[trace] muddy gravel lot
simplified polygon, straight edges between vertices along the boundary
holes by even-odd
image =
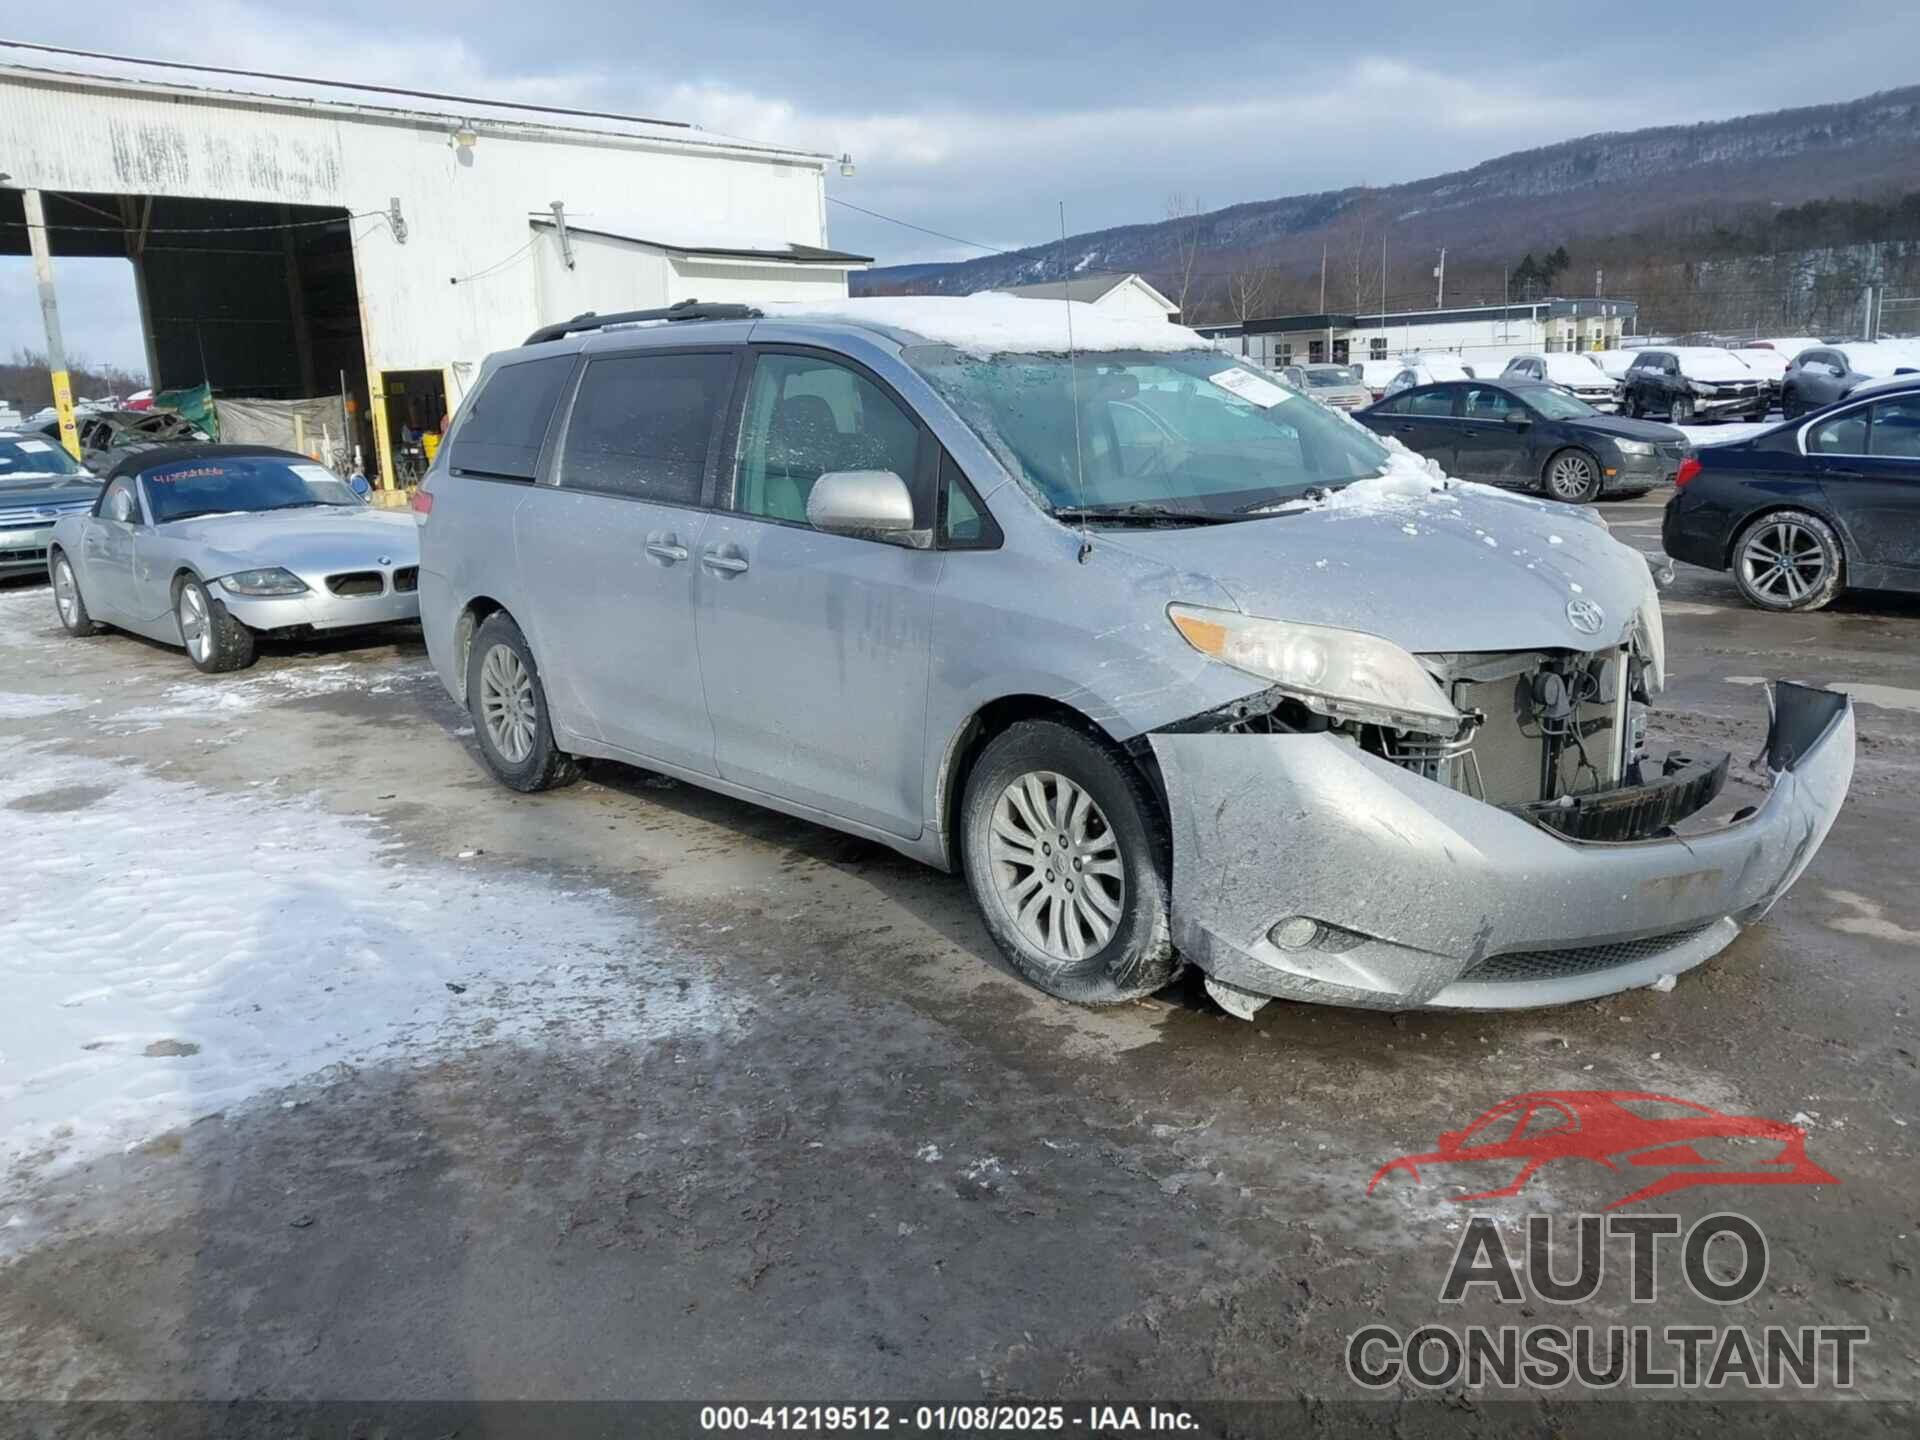
[[[550,795],[513,795],[482,772],[467,715],[446,698],[411,630],[311,648],[272,644],[243,676],[199,677],[179,653],[120,635],[67,639],[43,584],[0,586],[0,1401],[0,1423],[52,1433],[130,1433],[180,1413],[71,1402],[231,1402],[692,1399],[791,1402],[1016,1399],[1197,1405],[1213,1433],[1520,1434],[1911,1433],[1920,1391],[1918,1133],[1920,1122],[1920,601],[1859,595],[1810,617],[1749,612],[1723,577],[1684,569],[1667,595],[1672,681],[1659,730],[1751,757],[1765,735],[1763,680],[1783,675],[1851,689],[1861,736],[1854,791],[1822,853],[1772,917],[1675,985],[1543,1013],[1392,1016],[1274,1003],[1249,1024],[1223,1015],[1190,980],[1142,1005],[1090,1013],[1047,1000],[1007,974],[959,882],[866,843],[616,765]],[[1524,1272],[1517,1297],[1488,1282],[1443,1300],[1450,1264],[1481,1213],[1524,1271],[1528,1217],[1554,1217],[1559,1274],[1578,1271],[1575,1224],[1646,1181],[1586,1160],[1545,1167],[1511,1196],[1462,1204],[1449,1176],[1373,1175],[1516,1094],[1645,1091],[1798,1127],[1821,1183],[1696,1186],[1612,1213],[1745,1216],[1765,1243],[1765,1274],[1732,1304],[1693,1293],[1675,1239],[1656,1273],[1614,1238],[1592,1295],[1557,1305]],[[1368,1390],[1349,1371],[1350,1336],[1544,1325],[1858,1330],[1850,1374],[1767,1390],[1735,1366],[1719,1386],[1425,1384],[1406,1370]],[[425,1407],[385,1433],[506,1433],[559,1420]],[[1654,548],[1660,496],[1606,509],[1620,537]],[[1737,1236],[1708,1251],[1722,1278],[1740,1268]],[[616,1412],[570,1412],[614,1434]]]

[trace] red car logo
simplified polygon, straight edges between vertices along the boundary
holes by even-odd
[[[1556,1161],[1578,1158],[1614,1171],[1662,1170],[1662,1174],[1604,1207],[1609,1210],[1697,1185],[1839,1183],[1835,1176],[1806,1157],[1804,1128],[1760,1117],[1729,1116],[1694,1102],[1657,1093],[1624,1091],[1563,1091],[1520,1094],[1489,1109],[1463,1130],[1443,1133],[1435,1151],[1398,1157],[1380,1168],[1366,1187],[1369,1195],[1391,1171],[1402,1170],[1420,1184],[1420,1167],[1459,1162],[1509,1162],[1519,1167],[1509,1184],[1456,1198],[1463,1203],[1516,1195],[1539,1168]]]

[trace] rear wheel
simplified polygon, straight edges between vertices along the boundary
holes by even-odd
[[[188,575],[176,586],[175,613],[182,643],[195,667],[204,673],[223,673],[245,668],[255,660],[255,639],[252,631],[231,616],[224,604],[214,598],[201,580]]]
[[[70,562],[63,552],[56,551],[53,558],[52,581],[56,609],[64,628],[73,636],[90,636],[98,633],[102,627],[91,618],[80,591],[78,583]]]
[[[1735,542],[1732,571],[1743,597],[1758,608],[1777,611],[1809,611],[1824,607],[1840,594],[1843,587],[1843,551],[1837,534],[1821,517],[1802,511],[1782,511],[1763,516],[1748,525]]]
[[[556,746],[543,688],[531,650],[514,620],[502,610],[488,617],[472,640],[468,658],[467,697],[483,759],[497,778],[515,790],[532,793],[566,784],[578,777],[578,762]]]
[[[1021,976],[1051,995],[1085,1005],[1116,1004],[1148,995],[1170,983],[1181,966],[1170,935],[1170,846],[1164,820],[1146,782],[1124,757],[1093,736],[1053,720],[1018,722],[988,743],[969,776],[962,804],[961,835],[965,876],[988,929]]]
[[[1601,468],[1596,458],[1586,451],[1571,448],[1557,452],[1548,459],[1542,473],[1543,486],[1549,497],[1568,503],[1590,503],[1599,498],[1603,483]]]

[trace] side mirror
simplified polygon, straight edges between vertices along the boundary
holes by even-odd
[[[1504,417],[1505,424],[1516,429],[1523,429],[1531,425],[1531,418],[1523,409],[1515,408],[1507,411]]]
[[[134,517],[132,496],[126,489],[114,491],[108,505],[110,519],[122,523],[132,523]]]
[[[814,484],[808,497],[807,518],[812,527],[823,532],[880,540],[916,548],[930,548],[931,532],[914,528],[915,518],[911,494],[900,476],[886,469],[825,472]]]

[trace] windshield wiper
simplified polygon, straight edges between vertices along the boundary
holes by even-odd
[[[1239,509],[1236,513],[1243,516],[1280,512],[1294,506],[1308,507],[1325,501],[1340,486],[1312,485],[1297,494],[1254,502]]]
[[[1103,521],[1152,524],[1172,521],[1198,525],[1233,523],[1239,515],[1181,509],[1145,502],[1122,502],[1113,504],[1057,507],[1052,512],[1056,519],[1067,522],[1090,521]]]
[[[313,508],[326,506],[336,503],[316,500],[306,500],[259,507],[257,513],[297,508]]]
[[[190,510],[158,517],[154,523],[159,524],[218,515],[251,513],[247,511],[216,507]]]

